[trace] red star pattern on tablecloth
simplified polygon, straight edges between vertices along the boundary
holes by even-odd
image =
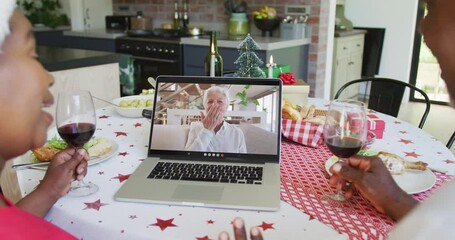
[[[128,152],[119,152],[118,155],[120,156],[124,156],[128,155]]]
[[[135,215],[130,215],[129,218],[132,219],[136,219],[138,217]]]
[[[405,152],[405,156],[407,157],[411,157],[418,158],[420,156],[422,156],[414,152]]]
[[[401,124],[401,122],[399,121],[394,121],[394,124]]]
[[[111,116],[103,115],[98,117],[100,118],[98,119],[106,119],[110,117]]]
[[[196,240],[211,240],[207,235],[203,237],[197,237]]]
[[[135,128],[140,127],[143,125],[141,123],[137,123],[133,125],[135,126],[133,127],[137,127]]]
[[[156,218],[157,222],[153,224],[149,225],[152,226],[156,226],[160,227],[160,228],[163,232],[166,228],[171,227],[176,227],[178,226],[172,223],[174,219],[174,218],[166,220],[161,220],[163,219]]]
[[[263,231],[265,231],[269,229],[274,229],[273,224],[275,223],[267,223],[263,221],[261,225],[259,225],[257,226],[263,229]]]
[[[407,131],[399,131],[399,133],[403,134],[407,134]]]
[[[214,222],[211,218],[210,220],[207,220],[207,224],[214,224]]]
[[[116,137],[123,136],[127,136],[127,133],[125,132],[114,132],[116,135]]]
[[[120,174],[118,174],[118,176],[112,178],[114,179],[118,179],[120,183],[128,179],[131,174],[124,175]]]
[[[447,159],[448,160],[444,160],[444,162],[446,162],[448,164],[454,164],[455,162],[455,161]]]
[[[99,210],[102,206],[109,205],[105,203],[101,203],[100,199],[98,199],[98,200],[94,202],[84,203],[86,206],[83,210],[91,209],[95,209],[95,210],[99,211]]]
[[[401,142],[405,144],[409,144],[414,143],[412,140],[400,139],[399,142]]]

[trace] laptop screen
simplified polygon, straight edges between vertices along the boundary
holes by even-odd
[[[159,76],[157,80],[155,92],[155,101],[150,135],[149,156],[158,156],[162,158],[205,160],[213,161],[214,159],[230,161],[244,161],[279,162],[280,153],[281,123],[281,81],[277,79],[235,78],[172,76]]]

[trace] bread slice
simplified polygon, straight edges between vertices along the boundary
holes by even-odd
[[[110,152],[112,148],[112,144],[110,142],[106,141],[102,141],[89,148],[87,150],[90,157],[99,157],[106,154]]]
[[[378,156],[384,163],[388,169],[391,173],[392,174],[401,174],[405,172],[403,171],[410,170],[419,170],[423,171],[427,169],[427,163],[421,161],[415,162],[408,161],[395,154],[386,152],[379,152]]]
[[[40,161],[48,161],[52,160],[57,153],[61,151],[61,150],[56,148],[52,146],[42,146],[44,147],[37,148],[32,150],[32,151],[36,158]]]

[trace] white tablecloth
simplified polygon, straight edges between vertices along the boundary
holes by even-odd
[[[47,220],[63,228],[77,237],[85,240],[96,239],[216,239],[219,232],[223,230],[232,231],[231,221],[237,216],[241,216],[246,220],[248,228],[252,226],[260,226],[266,239],[346,239],[347,235],[342,235],[333,229],[286,203],[282,202],[280,210],[276,212],[244,211],[191,207],[119,202],[114,200],[113,196],[122,184],[146,156],[147,152],[150,123],[147,119],[141,118],[134,119],[121,117],[114,112],[113,108],[105,108],[97,111],[98,119],[95,137],[102,137],[115,141],[119,146],[119,151],[117,155],[105,161],[89,167],[86,180],[97,184],[101,188],[98,192],[91,196],[76,198],[64,197],[59,200],[46,216]],[[25,195],[32,191],[43,177],[44,171],[28,169],[17,171],[18,178],[22,194]],[[55,130],[51,130],[48,137],[58,136]]]

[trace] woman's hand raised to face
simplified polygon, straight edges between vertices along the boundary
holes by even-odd
[[[223,110],[224,106],[220,105],[209,105],[206,111],[206,116],[202,111],[201,113],[201,117],[204,128],[208,129],[209,130],[214,131],[217,126],[222,123],[222,122],[224,118],[224,114]]]

